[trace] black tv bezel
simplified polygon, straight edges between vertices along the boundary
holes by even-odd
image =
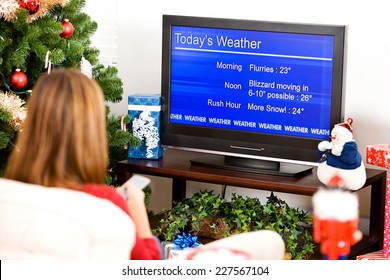
[[[217,18],[173,15],[163,15],[162,50],[162,82],[161,93],[162,97],[161,132],[160,136],[162,147],[167,148],[180,149],[215,154],[284,162],[288,162],[315,166],[318,161],[317,146],[321,139],[308,139],[296,137],[238,131],[174,124],[170,123],[169,116],[170,81],[171,73],[171,26],[182,26],[247,30],[273,32],[282,32],[302,34],[334,35],[334,60],[333,69],[330,130],[336,123],[341,122],[344,116],[345,63],[346,57],[346,37],[347,27],[343,25],[333,25],[266,21],[222,18]]]

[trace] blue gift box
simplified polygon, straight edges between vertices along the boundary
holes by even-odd
[[[160,159],[163,155],[160,139],[160,122],[161,100],[161,95],[132,95],[128,97],[128,114],[130,115],[131,121],[128,128],[132,131],[133,135],[141,140],[141,145],[138,147],[128,147],[128,158]]]

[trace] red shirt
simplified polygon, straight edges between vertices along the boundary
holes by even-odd
[[[153,238],[140,238],[136,232],[135,245],[130,253],[130,258],[133,260],[161,260],[161,252],[159,244],[157,240]],[[129,212],[125,199],[113,188],[105,185],[87,184],[80,191],[93,195],[100,198],[104,198],[109,200],[113,203],[119,207],[128,214],[132,220],[131,214]]]

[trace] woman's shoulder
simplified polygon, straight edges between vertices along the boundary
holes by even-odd
[[[118,193],[114,187],[105,185],[101,185],[92,183],[88,183],[81,188],[80,191],[87,193],[88,193],[97,197],[107,199],[111,201],[117,205],[121,208],[127,213],[128,213],[126,202],[122,195]]]
[[[80,189],[81,191],[96,195],[97,196],[102,195],[100,196],[112,195],[117,192],[116,191],[115,188],[107,185],[104,185],[92,183],[87,183],[89,184],[86,184]]]

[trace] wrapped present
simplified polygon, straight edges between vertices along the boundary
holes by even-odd
[[[366,163],[390,169],[390,145],[388,144],[380,144],[376,145],[370,145],[366,146]]]
[[[168,259],[172,259],[176,258],[179,253],[183,252],[178,246],[171,242],[167,242],[163,241],[162,244],[164,251],[164,258],[170,260]],[[174,252],[175,251],[177,252]]]
[[[366,163],[390,169],[390,144],[379,144],[377,145],[370,145],[366,147]],[[390,258],[390,174],[388,174],[386,191],[385,206],[385,214],[384,229],[383,252],[383,256],[386,258]]]
[[[356,260],[390,260],[390,258],[388,258],[384,257],[383,252],[383,250],[380,250],[375,252],[369,253],[362,255],[357,256]]]
[[[187,254],[192,250],[201,246],[198,236],[193,235],[190,233],[182,233],[176,234],[173,243],[167,242],[163,242],[164,251],[166,260],[167,259],[185,259]]]
[[[183,260],[187,259],[187,255],[195,249],[196,248],[189,248],[191,247],[186,248],[182,248],[179,246],[173,243],[169,242],[162,242],[162,243],[164,250],[164,255],[165,259],[170,260]],[[199,245],[202,247],[203,247],[203,245]]]
[[[161,100],[161,95],[132,95],[128,97],[128,113],[131,117],[130,128],[134,136],[141,140],[141,145],[137,147],[128,147],[128,158],[160,159],[163,155],[160,139],[160,122]]]
[[[387,183],[386,193],[385,208],[385,213],[384,232],[384,237],[383,254],[386,258],[390,258],[390,174],[388,174]]]

